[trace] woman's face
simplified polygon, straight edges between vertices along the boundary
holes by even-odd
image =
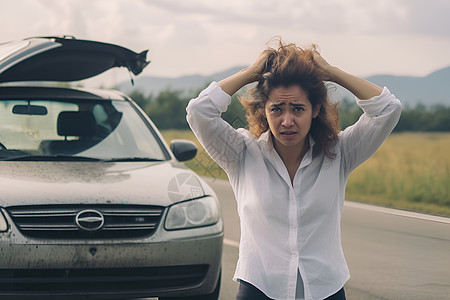
[[[295,147],[302,146],[311,127],[312,119],[318,115],[320,107],[318,105],[314,110],[304,89],[297,85],[286,87],[282,87],[274,88],[269,94],[268,100],[265,106],[265,112],[269,127],[275,139],[276,146]]]

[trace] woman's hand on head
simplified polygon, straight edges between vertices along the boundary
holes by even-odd
[[[247,68],[251,82],[258,81],[260,77],[266,70],[268,61],[270,56],[275,53],[275,51],[271,49],[267,49],[263,51],[262,51],[252,65]]]
[[[259,80],[263,72],[265,72],[267,67],[267,62],[270,56],[275,51],[267,49],[261,52],[253,64],[246,68],[240,71],[235,74],[220,81],[219,84],[223,91],[231,96],[235,93],[241,88],[246,85]]]
[[[324,59],[317,50],[313,50],[313,59],[315,64],[325,77],[324,80],[329,81],[334,81],[335,77],[333,72],[335,68]]]
[[[314,49],[313,57],[314,63],[322,73],[325,81],[331,81],[338,84],[342,86],[354,94],[357,98],[361,100],[370,99],[381,94],[383,90],[382,88],[366,80],[345,72],[336,67],[331,65]]]

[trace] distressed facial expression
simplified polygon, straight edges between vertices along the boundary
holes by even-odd
[[[318,115],[320,107],[313,108],[310,102],[306,90],[297,85],[286,87],[278,87],[273,89],[269,94],[269,98],[265,107],[265,112],[269,127],[275,139],[274,141],[278,146],[293,147],[302,146],[311,127],[312,119]]]

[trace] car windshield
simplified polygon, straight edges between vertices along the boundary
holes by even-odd
[[[21,159],[42,160],[54,159],[67,160],[85,159],[126,161],[165,160],[169,158],[163,148],[161,142],[151,127],[128,102],[109,100],[91,101],[67,100],[62,101],[48,100],[0,100],[0,160],[17,160]]]

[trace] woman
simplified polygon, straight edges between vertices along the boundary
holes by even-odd
[[[237,299],[345,299],[344,285],[350,276],[341,245],[340,222],[344,199],[345,185],[350,172],[372,155],[394,128],[400,116],[401,104],[389,91],[343,71],[327,63],[313,47],[304,50],[292,44],[285,45],[280,42],[278,49],[266,49],[251,66],[217,83],[213,83],[190,102],[187,108],[187,120],[198,139],[210,155],[227,173],[237,201],[241,230],[239,258],[234,279],[240,283]],[[354,125],[341,132],[338,128],[336,107],[329,103],[324,81],[332,81],[344,87],[353,93],[364,113]],[[232,95],[244,86],[253,82],[258,83],[251,91],[252,99],[242,99],[251,128],[235,130],[220,117],[230,103]]]

